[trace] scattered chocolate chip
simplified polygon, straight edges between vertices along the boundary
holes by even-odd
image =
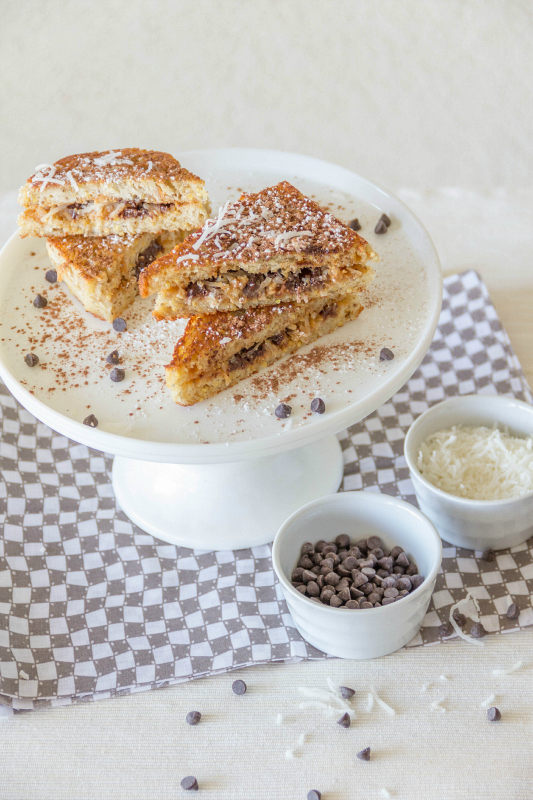
[[[24,358],[25,362],[29,367],[33,367],[37,365],[39,361],[39,360],[38,356],[33,353],[27,353]]]
[[[292,408],[288,405],[284,403],[280,403],[275,410],[276,417],[280,419],[284,419],[290,417],[292,412]]]
[[[369,761],[370,759],[370,747],[368,747],[357,753],[357,758],[364,761]]]
[[[383,213],[381,216],[380,220],[382,220],[388,228],[391,224],[391,221],[387,214]]]
[[[106,358],[106,362],[110,364],[116,364],[120,363],[120,358],[118,350],[113,350]]]
[[[357,232],[361,229],[361,224],[360,224],[358,219],[354,218],[348,223],[348,227]]]
[[[491,548],[487,548],[482,552],[481,559],[483,560],[490,563],[495,561],[495,556],[494,552]]]
[[[112,369],[110,373],[110,377],[111,381],[116,382],[121,382],[125,377],[125,370],[116,367]]]
[[[345,713],[337,722],[337,724],[344,728],[349,728],[351,723],[351,719],[348,713]]]
[[[201,716],[202,716],[200,712],[196,711],[190,711],[186,716],[186,722],[190,725],[196,725],[200,722]]]
[[[439,626],[439,633],[441,637],[446,637],[451,635],[454,633],[454,629],[450,622],[445,622]]]
[[[340,685],[339,689],[341,696],[345,699],[351,699],[355,694],[355,690],[349,687],[341,686]]]
[[[183,778],[180,785],[185,790],[192,790],[197,791],[199,789],[197,779],[193,776],[188,776]]]
[[[390,361],[394,359],[394,353],[388,348],[385,347],[381,349],[379,359],[381,361]]]
[[[473,624],[470,630],[470,635],[474,638],[482,638],[487,635],[487,632],[483,626],[481,622],[478,622]]]
[[[240,696],[246,694],[247,687],[244,681],[239,679],[233,682],[232,686],[232,690],[235,694]]]
[[[45,277],[46,281],[50,283],[51,284],[55,284],[57,281],[57,271],[52,269],[46,272]]]
[[[94,414],[91,414],[88,416],[83,420],[83,424],[93,428],[96,428],[98,425],[98,421]]]
[[[316,790],[310,790],[307,795],[307,800],[321,800],[322,795],[320,791]]]
[[[500,720],[501,718],[501,713],[497,707],[492,707],[487,710],[487,717],[490,722],[495,722]]]
[[[452,616],[455,621],[458,625],[458,626],[462,628],[466,623],[466,616],[464,615],[456,609],[452,612]]]
[[[37,294],[33,301],[33,305],[37,308],[43,308],[47,306],[47,302],[48,302],[46,298],[40,294]]]
[[[506,615],[509,619],[516,619],[519,617],[520,611],[519,607],[515,604],[514,603],[510,604],[507,610]]]
[[[112,324],[114,330],[118,332],[122,332],[126,331],[127,327],[127,325],[124,319],[119,317],[114,320]]]
[[[311,403],[310,407],[312,412],[320,414],[324,413],[326,408],[324,401],[320,398],[314,398]]]
[[[387,226],[382,218],[380,218],[376,225],[373,231],[377,234],[383,234],[387,232]]]

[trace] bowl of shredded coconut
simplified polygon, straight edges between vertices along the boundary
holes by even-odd
[[[406,437],[404,451],[420,509],[432,520],[443,540],[472,550],[501,549],[521,544],[533,535],[533,406],[513,398],[501,396],[469,395],[448,399],[428,409],[413,423]]]

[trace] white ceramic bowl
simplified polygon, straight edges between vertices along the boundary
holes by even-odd
[[[416,635],[428,607],[442,556],[441,540],[433,524],[413,506],[401,500],[381,494],[358,491],[330,495],[309,503],[290,516],[280,529],[273,543],[273,564],[296,627],[305,640],[320,650],[337,657],[362,660],[384,656],[402,647]],[[417,565],[420,572],[426,579],[419,588],[399,601],[382,607],[367,609],[351,609],[335,608],[317,603],[299,593],[291,584],[291,574],[301,555],[301,547],[306,542],[315,543],[321,539],[334,540],[340,533],[348,533],[354,542],[375,535],[379,536],[387,548],[400,545]]]
[[[533,436],[533,407],[517,399],[502,396],[466,395],[445,400],[424,412],[411,426],[405,440],[404,451],[420,509],[434,524],[444,540],[454,545],[473,550],[508,548],[522,543],[533,535],[533,491],[520,498],[508,500],[483,501],[460,498],[440,490],[423,477],[416,466],[421,443],[430,435],[458,424],[491,427],[496,423],[500,427],[507,427],[512,435]]]

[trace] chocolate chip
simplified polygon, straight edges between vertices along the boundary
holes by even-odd
[[[125,372],[123,369],[117,368],[116,367],[112,369],[110,373],[110,377],[111,381],[116,382],[121,382],[125,377]]]
[[[308,555],[304,555],[299,559],[298,564],[297,566],[305,569],[310,570],[314,565],[313,561],[310,559]]]
[[[307,800],[321,800],[322,795],[321,795],[320,791],[316,790],[313,789],[308,792],[307,796]]]
[[[326,408],[324,401],[320,398],[314,398],[311,403],[310,407],[312,412],[320,414],[324,413]]]
[[[339,691],[341,695],[344,699],[351,699],[355,694],[355,690],[349,687],[344,686],[340,686]]]
[[[411,580],[407,577],[403,576],[398,580],[397,584],[397,588],[401,591],[404,590],[410,591],[412,587]]]
[[[381,540],[379,537],[375,536],[370,536],[366,541],[366,545],[369,550],[375,549],[381,547]]]
[[[301,581],[306,584],[310,582],[315,580],[315,573],[310,570],[305,569],[302,574],[301,577]]]
[[[364,601],[360,603],[360,608],[363,609],[373,608],[373,603],[372,603],[367,600]]]
[[[387,214],[383,213],[381,216],[380,220],[382,220],[388,228],[391,224],[391,221]]]
[[[400,554],[404,552],[402,547],[398,546],[395,546],[388,555],[395,560],[396,559],[397,559]]]
[[[57,281],[57,271],[52,269],[46,272],[45,277],[46,281],[50,283],[51,284],[55,284]]]
[[[93,428],[96,428],[98,425],[98,421],[94,414],[91,414],[88,416],[83,420],[83,424]]]
[[[127,325],[124,319],[119,317],[113,321],[112,325],[114,330],[118,332],[122,332],[126,331],[127,327]]]
[[[47,302],[48,302],[46,298],[40,294],[37,294],[33,301],[33,305],[37,308],[43,308],[47,306]]]
[[[335,594],[331,596],[330,600],[329,605],[333,607],[337,607],[337,608],[343,605],[343,601],[338,597],[339,596]]]
[[[458,626],[462,628],[466,623],[466,616],[464,615],[456,609],[452,612],[452,616],[455,621],[458,625]]]
[[[398,596],[399,592],[397,588],[389,587],[391,588],[386,588],[384,592],[384,597],[387,598],[394,598]]]
[[[410,579],[411,579],[412,588],[413,590],[418,588],[424,581],[424,577],[418,574],[414,574]]]
[[[348,713],[345,713],[337,722],[337,724],[344,728],[349,728],[351,723],[351,719]]]
[[[244,681],[239,679],[232,683],[232,690],[235,694],[240,696],[246,694],[247,687]]]
[[[501,713],[497,707],[492,707],[487,710],[487,717],[490,722],[495,722],[500,720],[501,718]]]
[[[382,601],[382,605],[384,606],[395,602],[396,598],[392,597],[384,597]]]
[[[474,638],[482,638],[487,635],[487,632],[483,626],[481,622],[478,622],[473,624],[470,630],[470,635]]]
[[[403,553],[400,553],[396,560],[396,565],[399,566],[406,568],[410,565],[409,559],[405,552],[401,552]]]
[[[373,568],[369,567],[364,567],[361,569],[361,573],[369,578],[373,578],[376,574],[376,572]]]
[[[358,559],[352,556],[347,556],[342,562],[342,567],[350,571],[356,569],[358,565]]]
[[[512,603],[513,604],[510,604],[507,610],[506,615],[509,619],[515,619],[519,618],[520,610],[516,604]]]
[[[284,419],[290,417],[292,412],[292,408],[288,405],[284,403],[280,403],[275,410],[276,417],[280,419]]]
[[[38,356],[33,353],[27,353],[24,358],[25,362],[29,367],[33,367],[37,365],[39,361],[39,360]]]
[[[487,562],[494,562],[495,558],[495,556],[494,551],[490,548],[486,548],[483,552],[481,556],[481,559]]]
[[[357,232],[361,229],[361,224],[360,224],[358,219],[354,218],[348,223],[348,227]]]
[[[370,747],[368,747],[357,753],[357,758],[364,761],[369,761],[370,759]]]
[[[106,362],[110,364],[116,364],[120,363],[120,358],[118,350],[113,350],[106,358]]]
[[[319,595],[320,593],[320,589],[318,585],[315,581],[311,581],[307,583],[307,594],[311,597],[315,597]]]
[[[351,609],[357,609],[360,607],[358,601],[354,599],[350,599],[345,603],[344,608]]]
[[[332,586],[337,586],[341,579],[339,575],[331,570],[325,577],[325,583]]]
[[[387,226],[382,218],[380,218],[376,225],[373,231],[377,234],[383,234],[387,232]]]
[[[185,790],[192,790],[197,791],[199,789],[197,779],[193,776],[186,776],[180,783],[181,787]]]
[[[302,554],[314,554],[315,549],[311,542],[305,542],[301,549]]]
[[[439,626],[439,633],[441,637],[447,637],[453,634],[454,630],[453,626],[449,622],[445,622]]]
[[[190,725],[196,725],[200,722],[201,716],[202,716],[200,712],[196,711],[190,711],[186,716],[186,722]]]

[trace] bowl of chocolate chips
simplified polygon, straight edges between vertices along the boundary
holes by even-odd
[[[436,528],[417,508],[401,500],[382,494],[358,491],[330,495],[311,502],[290,516],[277,533],[273,546],[273,564],[296,627],[304,639],[320,650],[334,656],[352,659],[369,659],[386,655],[399,649],[416,636],[428,607],[442,557],[442,544]]]

